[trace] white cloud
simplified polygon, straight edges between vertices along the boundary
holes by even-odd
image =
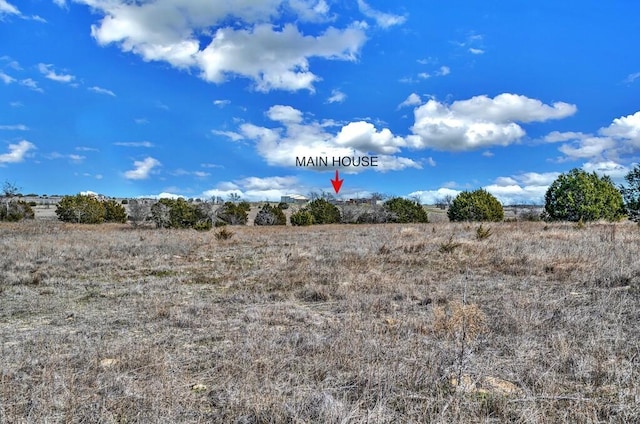
[[[273,177],[250,177],[234,181],[228,181],[217,184],[215,188],[205,191],[202,196],[205,198],[218,197],[226,198],[233,193],[238,195],[245,200],[254,201],[262,201],[266,200],[275,201],[279,201],[282,196],[291,193],[304,193],[308,191],[308,188],[301,186],[296,177],[290,176],[282,177],[277,176]]]
[[[152,157],[148,157],[141,161],[134,161],[134,169],[125,172],[124,175],[125,179],[138,180],[147,179],[154,168],[160,166],[161,164],[159,161]]]
[[[640,79],[640,72],[636,72],[636,73],[629,74],[625,80],[623,81],[628,84],[632,84],[634,82],[638,79]]]
[[[428,73],[426,72],[422,72],[418,74],[418,78],[423,79],[428,79],[432,76]]]
[[[9,144],[9,153],[0,154],[0,164],[11,163],[17,163],[22,162],[29,151],[35,149],[36,147],[35,145],[25,140],[23,140],[15,144]]]
[[[97,86],[93,86],[87,89],[89,90],[99,94],[110,95],[108,96],[116,97],[115,93],[113,91],[103,88]]]
[[[412,147],[456,151],[471,150],[496,145],[506,146],[515,142],[525,135],[524,129],[516,123],[541,122],[551,119],[560,119],[574,114],[577,110],[575,106],[562,102],[557,102],[550,106],[538,100],[519,95],[504,93],[492,98],[482,95],[467,100],[455,101],[450,106],[432,99],[414,110],[415,122],[411,129],[414,134],[406,139]]]
[[[218,100],[214,100],[213,103],[214,105],[222,108],[230,104],[231,103],[230,100],[226,99],[216,99]]]
[[[38,86],[37,82],[30,78],[26,78],[28,79],[24,79],[20,80],[20,84],[29,88],[34,91],[40,92],[44,92],[44,90]]]
[[[141,147],[150,148],[154,147],[154,144],[148,141],[143,141],[139,142],[118,142],[112,143],[117,146],[130,147]]]
[[[302,120],[302,112],[290,106],[278,105],[274,105],[268,110],[266,114],[271,120],[281,122],[285,124],[291,124],[300,123]]]
[[[561,174],[558,172],[550,172],[542,173],[530,172],[526,172],[514,177],[523,184],[531,186],[548,186]]]
[[[241,76],[253,80],[258,91],[277,89],[293,91],[303,89],[313,91],[313,83],[320,79],[309,68],[309,58],[316,57],[332,60],[354,60],[366,38],[361,26],[356,22],[343,29],[328,27],[316,35],[302,34],[296,24],[279,22],[277,28],[269,23],[290,17],[297,22],[321,22],[327,18],[330,9],[325,1],[301,0],[245,0],[212,2],[208,0],[152,0],[140,3],[121,0],[79,0],[104,15],[99,23],[92,25],[91,32],[100,45],[116,44],[124,51],[138,54],[146,61],[164,61],[179,69],[197,68],[202,78],[209,82],[222,83],[230,76]],[[211,42],[201,49],[202,36],[211,35]]]
[[[16,81],[13,77],[10,76],[5,73],[0,71],[0,79],[3,83],[8,84],[10,84]]]
[[[485,50],[477,48],[469,48],[469,52],[475,55],[480,55],[485,53]]]
[[[68,83],[74,80],[76,78],[72,75],[68,74],[58,74],[52,69],[53,65],[49,64],[39,63],[38,66],[39,71],[48,79],[58,82],[64,83]]]
[[[57,6],[62,7],[66,7],[66,0],[53,0],[53,1]]]
[[[415,106],[421,104],[421,99],[419,95],[415,93],[411,93],[403,102],[398,105],[398,109],[401,108],[408,106]]]
[[[393,156],[405,143],[403,138],[392,134],[390,130],[385,128],[378,130],[373,124],[363,121],[352,122],[342,126],[336,133],[329,132],[328,128],[335,126],[332,120],[330,126],[323,122],[313,121],[307,122],[303,120],[302,112],[289,106],[276,105],[268,110],[267,115],[282,126],[269,128],[247,123],[241,124],[238,133],[244,138],[255,142],[256,149],[270,166],[296,167],[296,157],[305,158],[322,156],[324,157],[377,155],[379,160],[378,167],[372,169],[381,172],[409,167],[420,168],[420,164],[410,159]],[[348,172],[360,172],[368,168],[351,167],[341,168]],[[321,166],[314,169],[327,169]],[[332,162],[330,166],[334,170]]]
[[[233,141],[237,141],[241,140],[245,137],[244,136],[236,132],[230,131],[212,130],[211,132],[216,135],[226,136],[227,137]]]
[[[436,75],[441,76],[445,76],[450,74],[451,72],[450,68],[447,66],[441,66],[439,70],[436,73]]]
[[[600,162],[587,162],[582,165],[582,169],[587,172],[595,172],[599,175],[606,175],[611,177],[612,179],[621,181],[629,172],[631,169],[628,167],[613,161],[602,161]]]
[[[381,12],[372,8],[363,0],[358,0],[358,7],[362,14],[371,19],[375,21],[377,25],[383,28],[388,28],[392,26],[399,25],[403,24],[406,20],[406,16],[396,15]]]
[[[432,205],[438,202],[446,196],[451,196],[455,198],[460,192],[459,190],[455,190],[450,188],[442,187],[435,190],[421,190],[412,192],[407,195],[407,197],[415,197],[419,199],[421,204],[425,204]]]
[[[17,131],[28,131],[29,129],[26,125],[22,124],[18,124],[14,125],[0,125],[0,130]]]
[[[5,0],[0,0],[0,14],[10,14],[21,15],[21,14],[17,7],[9,3]]]
[[[327,100],[328,103],[341,103],[345,101],[346,97],[347,97],[345,93],[341,92],[340,90],[335,89],[331,91],[331,95]]]
[[[589,158],[600,157],[605,151],[613,148],[616,144],[615,140],[608,137],[584,136],[577,141],[570,144],[564,144],[557,149],[568,157],[573,159],[582,158]]]
[[[434,167],[436,166],[436,162],[432,157],[428,157],[426,160],[427,164],[430,166]]]
[[[614,119],[611,125],[608,127],[600,129],[599,133],[606,136],[627,139],[637,143],[640,148],[640,110],[634,114]]]

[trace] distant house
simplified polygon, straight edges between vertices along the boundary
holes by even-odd
[[[302,195],[294,194],[288,194],[290,195],[285,195],[281,196],[281,202],[284,203],[288,203],[303,204],[309,201],[310,200],[306,197]]]

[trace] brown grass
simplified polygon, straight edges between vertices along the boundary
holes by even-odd
[[[491,239],[478,241],[475,226],[464,224],[284,227],[277,228],[233,227],[233,239],[216,240],[215,232],[137,229],[119,225],[83,226],[46,222],[0,224],[0,423],[100,422],[105,423],[187,422],[192,423],[413,422],[640,423],[640,230],[632,224],[588,224],[580,231],[570,224],[520,223],[491,224]],[[457,248],[443,252],[440,246],[455,242]]]

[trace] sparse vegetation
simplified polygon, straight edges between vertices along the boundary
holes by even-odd
[[[449,220],[453,222],[470,221],[491,221],[496,222],[504,220],[504,211],[500,202],[491,194],[482,188],[471,192],[464,191],[457,195],[452,202],[447,212]]]
[[[246,225],[248,218],[248,213],[250,210],[251,206],[248,202],[244,202],[235,203],[230,201],[224,203],[221,208],[217,210],[217,219],[226,225]],[[239,199],[236,194],[237,200]]]
[[[476,228],[476,239],[479,240],[483,240],[488,238],[492,235],[491,228],[486,228],[481,224],[480,226]]]
[[[591,173],[575,168],[565,174],[561,174],[551,185],[545,195],[545,219],[549,220],[577,222],[581,220],[584,222],[602,219],[613,221],[621,220],[625,215],[623,197],[608,176],[599,177],[595,172]]]
[[[454,223],[422,224],[349,225],[301,228],[234,227],[231,241],[217,241],[219,230],[206,233],[135,229],[126,225],[90,226],[36,220],[0,225],[0,359],[0,422],[231,422],[478,423],[483,422],[546,423],[640,423],[640,372],[637,341],[640,337],[640,233],[633,223],[585,223],[582,232],[565,222],[492,223],[490,244],[478,240],[475,225]],[[454,254],[438,254],[440,245],[458,244]]]
[[[279,206],[275,207],[268,204],[265,204],[260,210],[256,216],[254,220],[254,225],[262,226],[281,225],[286,225],[286,217],[283,211]]]
[[[156,202],[151,208],[151,218],[158,228],[193,228],[197,230],[209,230],[212,226],[212,220],[201,205],[189,203],[183,198],[172,199],[164,198]]]

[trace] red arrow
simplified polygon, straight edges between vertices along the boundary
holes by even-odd
[[[335,175],[335,180],[330,180],[337,195],[339,192],[341,187],[344,180],[343,179],[339,179],[339,172],[337,169]]]

